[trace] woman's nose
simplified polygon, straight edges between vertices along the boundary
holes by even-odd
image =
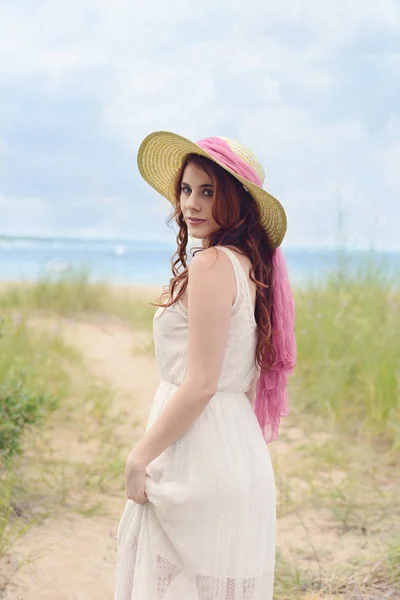
[[[199,199],[196,193],[197,192],[192,191],[190,195],[187,199],[186,204],[189,207],[198,208],[199,206]]]

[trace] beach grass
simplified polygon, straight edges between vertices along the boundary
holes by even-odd
[[[363,600],[391,600],[399,597],[400,587],[400,546],[399,539],[389,543],[385,549],[371,560],[366,560],[356,564],[345,567],[340,571],[325,571],[321,568],[317,575],[313,576],[304,573],[298,566],[294,560],[289,560],[282,555],[278,548],[276,554],[276,561],[274,585],[274,597],[278,600],[355,600],[359,598]]]
[[[70,380],[66,367],[77,360],[75,352],[64,344],[63,340],[51,330],[45,334],[37,332],[22,315],[3,316],[0,322],[0,504],[0,557],[7,552],[19,536],[23,535],[31,525],[37,522],[37,517],[31,507],[33,492],[18,467],[32,451],[31,441],[43,431],[52,413],[55,413],[70,392]],[[42,456],[38,456],[39,464],[43,467]]]
[[[91,282],[89,274],[85,271],[71,270],[56,278],[44,277],[34,282],[18,283],[3,285],[0,291],[0,311],[29,311],[36,310],[69,318],[86,318],[90,315],[104,316],[111,315],[118,317],[140,329],[150,329],[155,309],[149,303],[142,294],[138,294],[135,289],[124,286],[111,286],[104,282]]]
[[[351,258],[344,255],[340,259],[337,269],[331,272],[324,282],[296,290],[296,333],[298,356],[293,392],[294,402],[300,405],[302,412],[322,415],[341,430],[352,436],[366,435],[378,441],[387,442],[394,453],[400,449],[400,337],[400,293],[399,284],[383,276],[383,272],[372,262],[368,261],[355,270],[351,267]]]
[[[21,453],[24,429],[42,423],[50,412],[55,410],[68,392],[68,378],[63,368],[64,361],[74,358],[74,352],[65,346],[60,337],[50,332],[45,336],[40,335],[30,326],[21,314],[1,318],[0,323],[0,395],[1,399],[0,412],[0,458],[7,460]]]

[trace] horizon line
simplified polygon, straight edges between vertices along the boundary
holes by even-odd
[[[9,240],[32,241],[50,241],[73,242],[108,242],[118,244],[127,243],[127,244],[140,242],[161,243],[172,246],[174,246],[174,242],[166,238],[145,238],[101,237],[80,237],[64,236],[22,235],[0,234],[0,242]],[[310,245],[306,246],[302,245],[281,246],[289,250],[336,250],[345,249],[353,251],[366,251],[389,252],[400,253],[400,247],[396,248],[388,248],[365,246],[346,246],[340,242],[335,245],[316,246]],[[194,242],[187,245],[191,246],[196,245]]]

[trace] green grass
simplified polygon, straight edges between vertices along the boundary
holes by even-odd
[[[58,337],[51,334],[44,336],[32,331],[23,319],[7,317],[0,320],[0,460],[7,461],[17,454],[21,454],[24,431],[43,422],[49,412],[56,409],[61,398],[66,395],[68,379],[63,371],[62,363],[67,351]]]
[[[373,559],[368,561],[361,561],[357,568],[349,567],[347,575],[343,575],[330,582],[326,587],[326,591],[329,591],[329,597],[346,599],[351,600],[354,598],[362,598],[366,600],[393,599],[400,597],[400,544],[399,539],[394,538],[388,545],[385,551]]]
[[[61,339],[51,331],[45,333],[34,330],[20,315],[18,318],[5,317],[1,320],[0,335],[0,414],[2,418],[0,425],[0,557],[10,548],[16,539],[26,531],[36,521],[36,517],[29,507],[35,492],[27,486],[26,479],[21,476],[19,466],[24,459],[25,454],[31,451],[30,440],[42,430],[50,416],[58,408],[69,392],[69,378],[66,365],[76,360],[75,353],[64,345]],[[23,492],[27,488],[25,500]]]
[[[393,539],[382,553],[378,554],[371,560],[360,560],[358,565],[345,566],[335,573],[321,567],[319,572],[314,575],[302,572],[296,565],[295,561],[286,560],[277,548],[274,584],[274,599],[279,600],[335,600],[355,600],[359,598],[365,600],[390,600],[400,597],[400,546],[398,540]]]
[[[383,271],[367,260],[355,273],[350,273],[350,255],[347,261],[342,257],[340,268],[330,274],[322,284],[312,284],[306,289],[296,290],[296,333],[298,353],[295,379],[292,393],[302,412],[318,414],[335,424],[341,430],[353,435],[365,435],[372,439],[388,442],[395,453],[400,447],[400,362],[400,291],[393,282],[383,276]]]
[[[4,286],[0,291],[0,308],[6,311],[15,310],[25,311],[38,310],[63,316],[76,318],[96,314],[117,316],[139,329],[151,330],[152,321],[155,310],[146,300],[135,296],[128,290],[119,290],[105,283],[91,283],[88,272],[70,271],[57,278],[44,277],[36,282]]]

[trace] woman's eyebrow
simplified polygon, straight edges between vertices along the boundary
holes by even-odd
[[[199,186],[200,188],[209,187],[213,187],[213,184],[205,183],[207,184],[202,184]],[[191,187],[191,186],[183,181],[182,180],[181,185],[185,185],[186,186]]]

